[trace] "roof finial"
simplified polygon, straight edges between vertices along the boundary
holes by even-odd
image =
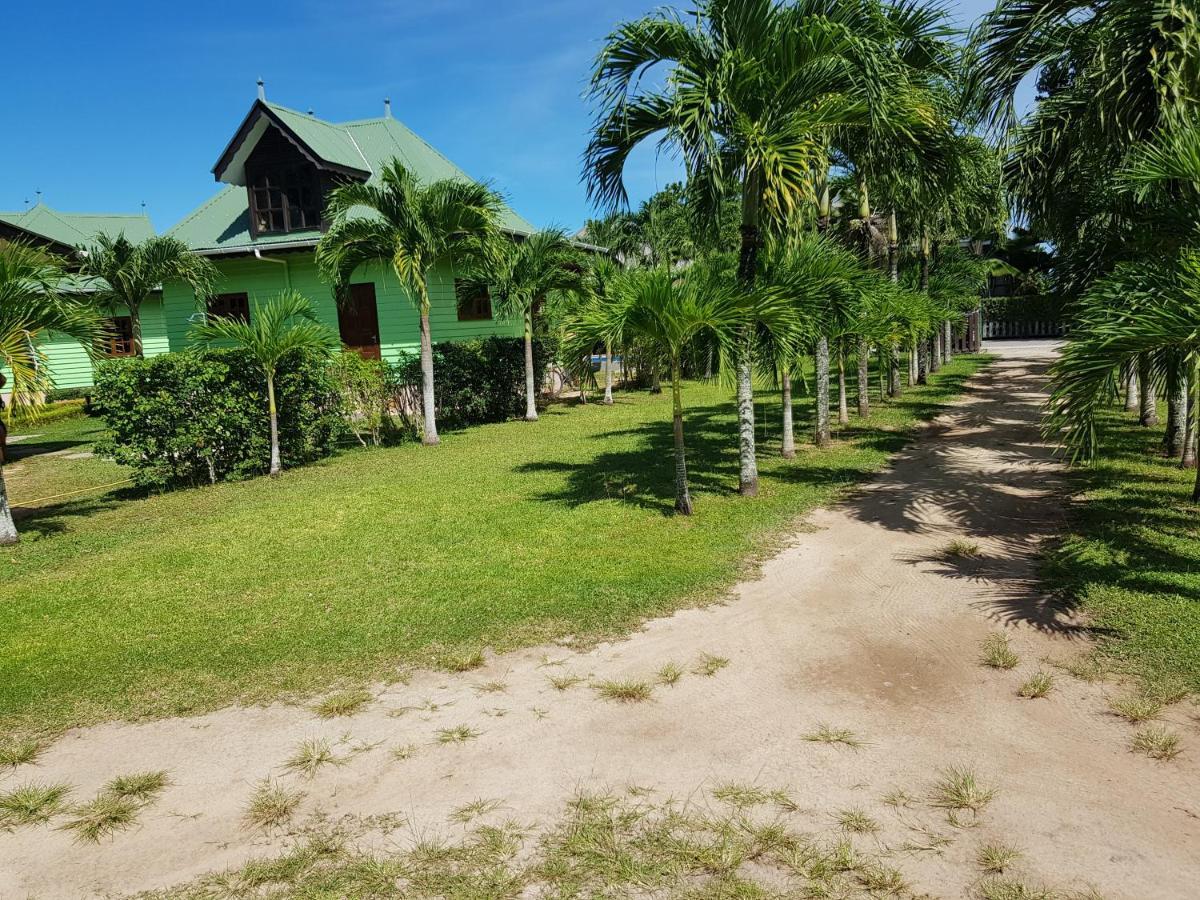
[[[307,111],[307,113],[310,117],[315,116],[314,109],[310,106]]]
[[[42,192],[40,189],[35,191],[36,197],[35,206],[42,204]]]
[[[257,79],[257,96],[260,101],[265,101],[266,97],[265,92],[265,83],[261,76]]]
[[[384,102],[384,117],[389,119],[392,117],[391,110],[391,103],[389,97],[385,97]]]

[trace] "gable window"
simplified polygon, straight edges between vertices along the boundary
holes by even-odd
[[[477,321],[493,319],[493,315],[489,291],[486,286],[478,289],[472,289],[460,280],[456,279],[455,285],[457,299],[457,320],[462,321]]]
[[[248,296],[247,292],[216,295],[208,299],[206,312],[209,318],[222,318],[239,320],[246,323],[250,323],[250,314]]]
[[[111,357],[127,357],[133,355],[133,337],[132,320],[130,316],[119,316],[110,318],[109,322],[110,328],[102,343],[101,349],[104,354]]]
[[[275,233],[318,229],[321,222],[321,196],[318,173],[311,166],[294,165],[256,173],[251,180],[249,191],[252,223],[256,234]]]

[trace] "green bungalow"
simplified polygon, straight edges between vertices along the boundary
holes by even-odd
[[[72,213],[55,210],[40,202],[23,212],[0,212],[0,240],[12,240],[35,244],[68,260],[74,260],[77,246],[91,244],[100,233],[115,235],[123,232],[131,241],[139,242],[153,236],[155,230],[145,214],[106,214]],[[59,389],[87,387],[92,384],[92,363],[84,349],[77,342],[50,335],[42,345],[55,386]],[[169,350],[161,297],[154,295],[142,306],[141,313],[145,351],[148,355]],[[117,313],[112,320],[112,336],[105,351],[114,356],[130,355],[132,348],[132,331],[129,316]]]
[[[313,300],[320,319],[339,332],[344,345],[368,357],[394,360],[402,353],[419,347],[419,316],[394,274],[379,267],[362,270],[345,303],[336,305],[330,286],[319,279],[313,252],[326,224],[323,219],[326,193],[340,181],[372,179],[394,157],[425,181],[469,177],[390,114],[390,102],[385,101],[383,117],[335,123],[267,102],[261,93],[213,168],[215,179],[227,186],[168,232],[217,265],[222,277],[206,308],[209,314],[249,316],[255,300],[291,287]],[[447,262],[430,277],[431,329],[435,342],[500,334],[519,335],[518,324],[494,321],[489,296],[458,297],[453,270]],[[165,284],[163,294],[170,350],[186,346],[188,325],[204,312],[191,290],[180,284]],[[529,234],[534,228],[506,207],[501,226],[513,236]]]
[[[186,348],[190,326],[205,314],[250,317],[254,303],[290,287],[312,299],[319,318],[339,333],[344,344],[365,356],[395,361],[401,353],[419,349],[419,316],[394,274],[380,267],[364,268],[342,306],[335,303],[331,287],[317,276],[314,249],[327,223],[323,219],[326,195],[339,181],[372,179],[394,157],[425,181],[469,176],[393,117],[387,100],[382,117],[334,123],[265,101],[260,84],[260,94],[213,168],[214,177],[226,186],[167,232],[212,261],[221,274],[214,295],[203,304],[181,283],[163,284],[161,302],[156,297],[142,309],[146,356]],[[3,227],[17,230],[8,236],[34,235],[63,253],[90,242],[101,231],[140,240],[154,233],[145,216],[69,216],[38,205],[25,214],[2,214]],[[450,341],[495,335],[518,336],[520,324],[494,320],[489,296],[460,297],[450,264],[440,265],[430,276],[431,330],[434,341]],[[81,346],[52,342],[45,346],[57,389],[91,385],[92,369]],[[500,224],[514,238],[533,233],[534,227],[506,207]],[[118,340],[109,350],[112,355],[127,355],[129,347]],[[123,319],[115,318],[114,327],[119,335]]]

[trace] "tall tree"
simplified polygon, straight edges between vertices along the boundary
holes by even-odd
[[[195,254],[182,242],[170,236],[156,236],[134,244],[121,233],[114,237],[100,233],[93,245],[79,247],[81,259],[80,273],[89,280],[94,297],[105,307],[118,312],[127,310],[130,318],[132,337],[132,349],[135,356],[143,357],[141,309],[152,293],[160,289],[164,282],[179,281],[190,287],[200,302],[210,295],[219,275],[215,267],[206,259]]]
[[[255,302],[249,322],[236,318],[212,317],[192,327],[189,335],[199,343],[225,342],[245,351],[260,368],[265,376],[270,433],[269,475],[278,478],[282,469],[280,450],[275,381],[281,360],[291,353],[306,353],[327,356],[338,346],[338,337],[332,330],[317,320],[312,302],[296,291],[285,291],[261,304]]]
[[[845,25],[845,5],[828,0],[802,0],[784,5],[771,0],[700,0],[684,14],[669,9],[619,25],[599,52],[592,78],[592,96],[600,108],[585,160],[590,197],[612,207],[627,201],[623,178],[625,163],[634,148],[651,139],[673,148],[684,160],[691,189],[712,208],[732,189],[741,193],[741,242],[738,278],[746,295],[753,290],[764,223],[782,222],[812,194],[812,170],[824,157],[824,134],[837,127],[867,120],[869,110],[850,86],[865,82],[860,64],[871,59],[868,49]],[[747,304],[736,355],[741,494],[752,496],[758,492],[752,377],[754,329],[753,304]],[[660,65],[666,68],[661,79],[642,76]]]
[[[486,185],[459,179],[446,179],[424,184],[398,160],[392,160],[373,181],[340,185],[331,192],[328,203],[329,227],[317,246],[316,257],[322,276],[333,283],[339,299],[344,298],[352,276],[360,266],[376,263],[392,269],[419,313],[421,366],[423,387],[423,444],[438,445],[428,278],[438,264],[452,266],[456,274],[482,273],[492,269],[502,246],[499,219],[503,206],[500,197]]]
[[[19,538],[9,503],[3,475],[7,429],[13,411],[27,411],[34,415],[52,384],[44,355],[39,346],[40,339],[50,331],[76,339],[91,355],[106,334],[105,323],[94,305],[79,296],[64,292],[65,274],[62,261],[26,244],[0,241],[0,369],[7,369],[11,378],[9,406],[6,413],[7,422],[0,420],[0,545],[16,544]]]

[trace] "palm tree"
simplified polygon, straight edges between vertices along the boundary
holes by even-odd
[[[77,295],[63,293],[65,274],[62,261],[26,244],[0,241],[0,369],[8,369],[12,380],[8,416],[16,409],[29,409],[34,413],[52,385],[43,354],[38,347],[39,336],[51,331],[77,339],[89,353],[93,353],[106,334],[105,322],[94,306]],[[5,458],[6,422],[0,421],[0,546],[18,542],[18,535],[9,504],[2,469]]]
[[[577,291],[581,285],[580,261],[575,249],[561,229],[546,229],[511,245],[484,279],[471,278],[464,280],[465,289],[473,291],[488,287],[500,316],[519,320],[523,323],[526,391],[526,421],[537,421],[535,373],[533,359],[533,336],[534,320],[543,304],[550,295]]]
[[[590,197],[614,208],[627,200],[623,179],[624,164],[635,147],[654,138],[680,152],[695,196],[715,207],[719,199],[736,190],[741,194],[741,245],[738,274],[743,291],[750,294],[756,277],[763,224],[785,221],[812,193],[812,169],[825,158],[823,135],[834,128],[865,121],[870,111],[849,88],[856,83],[871,85],[859,72],[874,57],[846,26],[848,4],[822,0],[802,0],[784,5],[773,0],[700,0],[684,16],[670,9],[619,25],[599,52],[592,77],[592,95],[600,110],[585,159]],[[754,321],[748,317],[741,327],[736,356],[741,494],[753,497],[757,490],[752,379]],[[661,65],[667,68],[662,78],[642,79],[644,73]]]
[[[279,364],[284,357],[294,352],[328,355],[338,346],[338,340],[333,331],[317,320],[311,301],[296,291],[284,291],[263,304],[255,303],[249,323],[236,318],[210,317],[206,322],[193,326],[189,335],[199,343],[227,342],[246,352],[262,370],[266,380],[270,435],[270,477],[279,477],[281,470],[275,380]]]
[[[183,242],[168,236],[151,237],[139,243],[132,243],[121,232],[115,238],[105,234],[98,234],[94,245],[79,248],[81,259],[80,273],[91,281],[94,296],[104,307],[117,310],[128,310],[132,334],[132,349],[135,356],[144,356],[140,310],[152,292],[159,290],[165,281],[179,281],[190,287],[200,301],[211,294],[219,274],[215,267],[205,258],[195,255]]]
[[[675,510],[682,515],[692,515],[693,503],[689,493],[683,424],[682,361],[685,350],[703,333],[709,333],[724,346],[728,346],[741,315],[736,299],[728,288],[705,277],[703,271],[691,271],[679,276],[663,267],[622,271],[609,284],[610,302],[584,304],[570,323],[573,351],[576,355],[590,349],[597,340],[615,343],[625,339],[643,342],[667,359],[671,382],[675,463]]]
[[[439,444],[436,423],[433,362],[428,278],[437,264],[452,264],[456,272],[481,274],[493,269],[501,248],[499,222],[502,205],[500,197],[486,185],[459,179],[444,179],[425,185],[398,160],[392,160],[372,182],[341,184],[331,192],[327,209],[331,224],[317,246],[316,257],[322,276],[333,283],[338,297],[344,297],[352,275],[363,264],[378,263],[390,267],[405,288],[420,316],[420,346],[423,389],[423,444]]]

